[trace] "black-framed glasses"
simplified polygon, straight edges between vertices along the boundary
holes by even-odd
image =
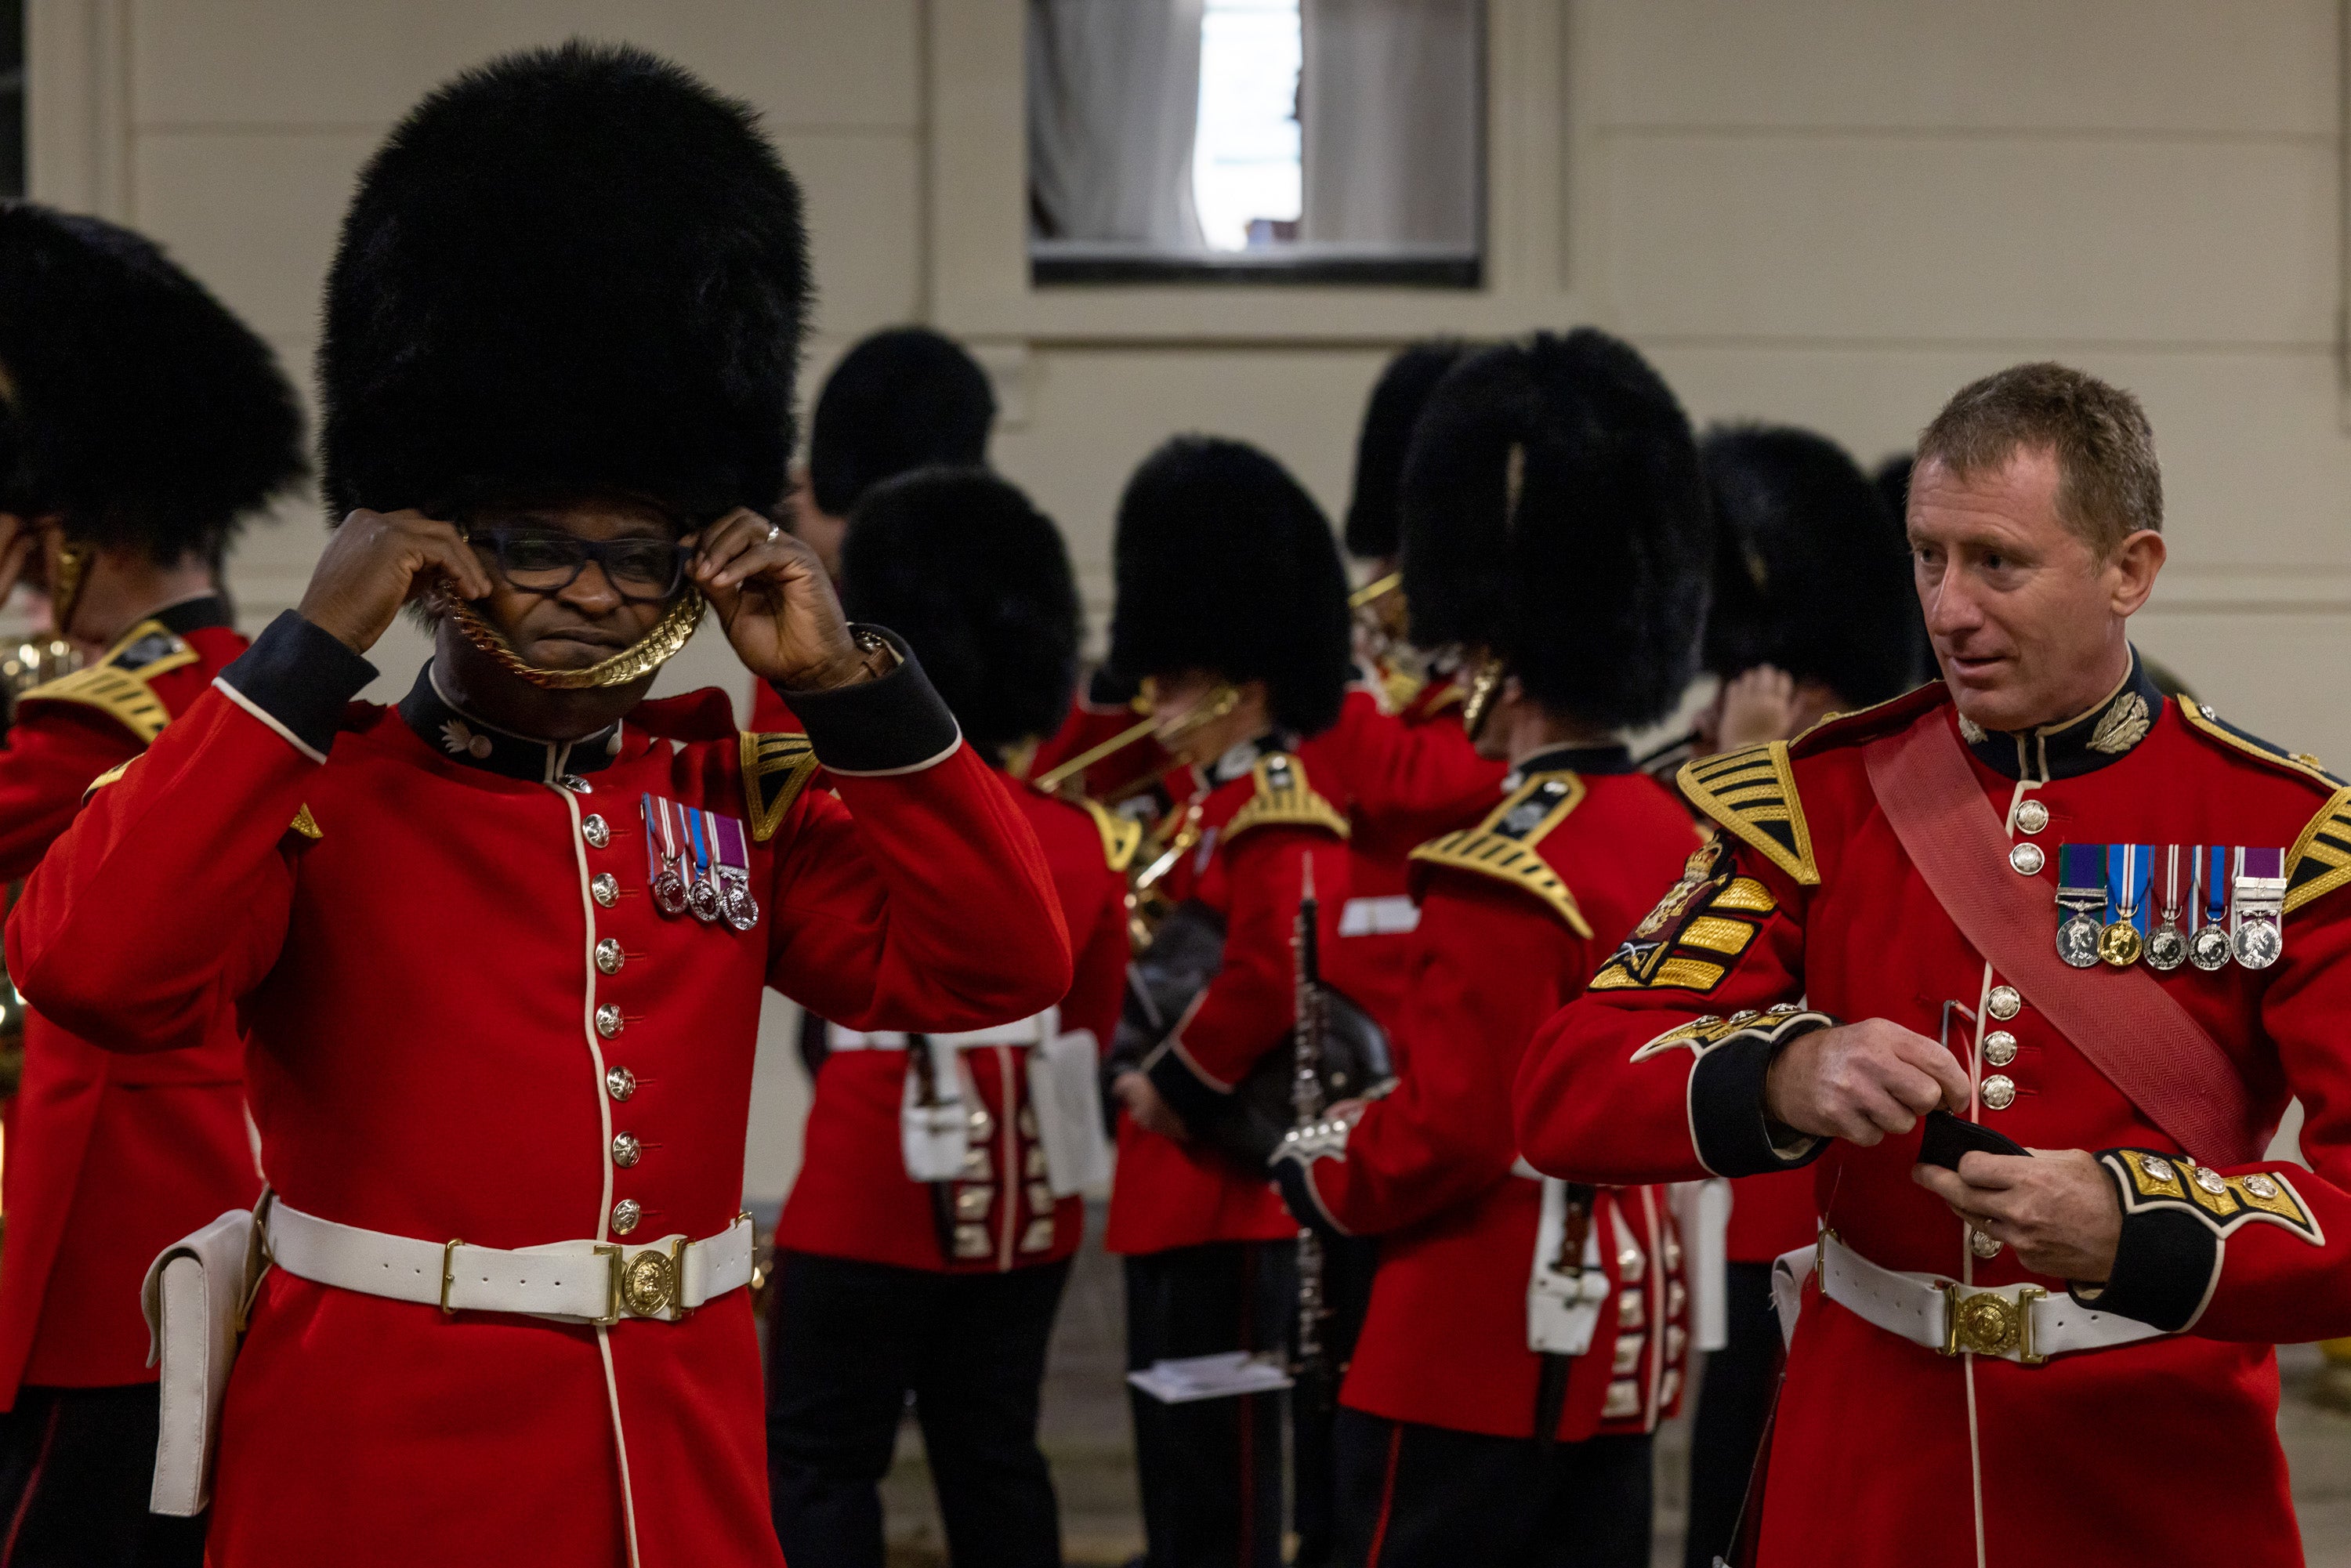
[[[517,588],[538,593],[558,593],[575,582],[591,560],[599,565],[613,588],[623,599],[638,602],[664,601],[674,596],[682,585],[694,547],[666,539],[632,537],[598,542],[558,530],[522,527],[500,527],[471,530],[470,541],[491,556],[502,575]]]

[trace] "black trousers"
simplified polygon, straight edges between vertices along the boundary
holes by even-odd
[[[152,1384],[95,1388],[21,1387],[13,1410],[0,1416],[0,1568],[198,1568],[203,1557],[207,1521],[155,1515],[148,1511],[159,1426],[158,1385]]]
[[[1771,1304],[1770,1264],[1731,1262],[1728,1267],[1726,1347],[1708,1354],[1691,1437],[1691,1468],[1685,1568],[1709,1568],[1716,1557],[1729,1550],[1771,1406],[1784,1357],[1782,1330]]]
[[[772,1513],[779,1542],[792,1568],[882,1568],[884,1546],[878,1484],[890,1467],[897,1427],[911,1393],[953,1561],[960,1568],[1058,1568],[1061,1559],[1058,1509],[1049,1469],[1036,1439],[1048,1339],[1071,1267],[1067,1260],[998,1273],[954,1275],[787,1251],[771,1292],[767,1400]]]
[[[1652,1530],[1652,1439],[1646,1436],[1602,1437],[1543,1448],[1539,1443],[1384,1419],[1343,1407],[1337,1417],[1340,1562],[1351,1568],[1454,1568],[1472,1562],[1483,1568],[1648,1568]]]
[[[1129,1387],[1149,1568],[1280,1568],[1282,1537],[1282,1398],[1271,1394],[1168,1406]],[[1294,1248],[1287,1243],[1230,1242],[1176,1249],[1124,1259],[1129,1370],[1145,1369],[1155,1361],[1238,1350],[1275,1351],[1286,1343],[1295,1292]]]

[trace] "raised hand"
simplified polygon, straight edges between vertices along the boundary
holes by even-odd
[[[454,525],[409,508],[383,514],[363,508],[352,511],[329,538],[298,607],[300,614],[362,655],[380,639],[404,603],[423,592],[452,587],[463,599],[476,600],[489,596],[493,587],[486,569]]]
[[[866,661],[852,636],[838,599],[813,549],[754,510],[738,508],[690,541],[698,545],[689,575],[710,602],[737,655],[754,674],[786,689],[822,689],[847,684],[866,674]]]

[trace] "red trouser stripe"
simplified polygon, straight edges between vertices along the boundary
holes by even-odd
[[[1366,1568],[1376,1568],[1382,1558],[1385,1535],[1392,1514],[1404,1427],[1401,1422],[1393,1423],[1378,1513],[1366,1558]]]

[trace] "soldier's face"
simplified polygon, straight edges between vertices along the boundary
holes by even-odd
[[[1922,463],[1911,480],[1907,518],[1917,590],[1937,658],[1961,714],[1989,729],[2014,731],[2072,719],[2102,700],[2128,669],[2125,622],[2145,601],[2164,557],[2160,535],[2135,533],[2105,559],[2062,521],[2057,509],[2059,470],[2053,451],[2021,449],[2000,468],[1959,476],[1938,462]]]
[[[494,592],[475,606],[526,662],[549,669],[585,668],[625,650],[651,632],[668,608],[667,601],[631,598],[620,591],[601,564],[590,560],[568,585],[549,591],[517,585],[497,569],[488,571]],[[616,500],[531,507],[524,512],[486,513],[475,521],[483,528],[502,527],[560,532],[600,542],[638,538],[666,542],[677,537],[673,522],[653,508]]]

